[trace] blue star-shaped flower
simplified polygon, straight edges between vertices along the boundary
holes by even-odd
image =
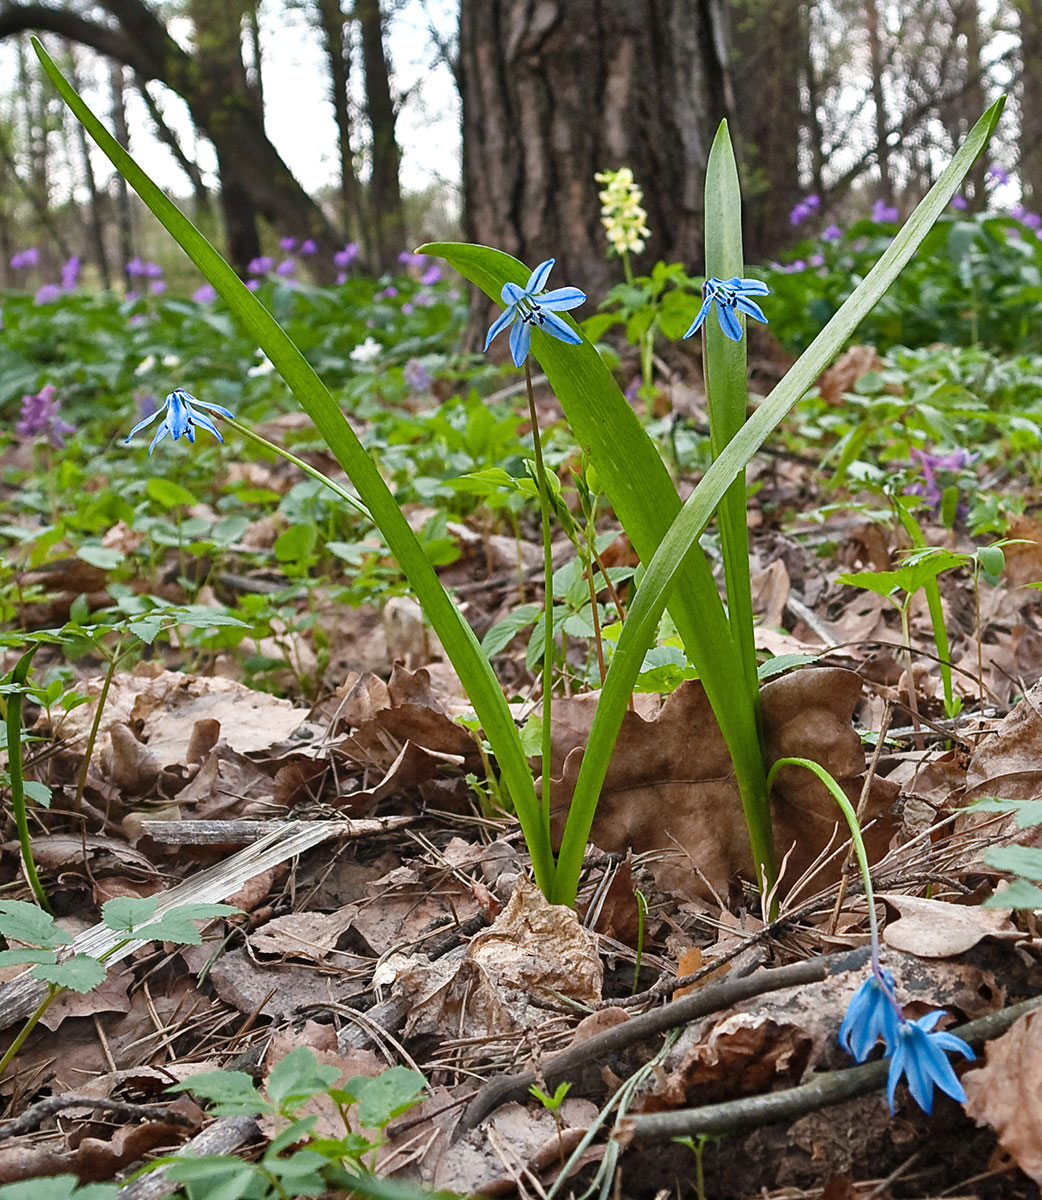
[[[176,388],[166,397],[165,406],[136,424],[125,440],[125,445],[140,431],[165,412],[165,416],[150,445],[148,453],[150,457],[156,445],[169,433],[176,442],[183,434],[191,443],[195,442],[195,426],[199,425],[211,432],[222,444],[224,439],[211,419],[191,406],[197,405],[230,419],[234,417],[230,411],[219,405],[198,400],[182,389]]]
[[[839,1031],[839,1043],[859,1062],[864,1062],[881,1036],[889,1054],[896,1046],[901,1023],[894,991],[894,980],[890,972],[882,971],[882,983],[874,972],[853,996]]]
[[[551,258],[537,266],[523,289],[510,282],[503,285],[501,297],[506,309],[489,329],[484,348],[485,352],[494,338],[507,326],[513,324],[509,341],[514,365],[520,368],[529,353],[532,327],[536,326],[559,340],[573,345],[581,342],[582,338],[555,314],[559,311],[569,310],[585,302],[585,293],[574,287],[565,287],[545,292],[546,281],[555,261]]]
[[[906,1021],[900,1025],[889,1070],[887,1092],[888,1102],[892,1113],[897,1085],[902,1076],[906,1076],[910,1093],[914,1099],[925,1112],[929,1113],[932,1108],[934,1085],[959,1102],[965,1102],[967,1096],[946,1055],[946,1051],[959,1053],[971,1061],[976,1057],[967,1043],[953,1034],[942,1031],[931,1032],[945,1010],[936,1010],[915,1021]]]
[[[767,295],[770,291],[765,283],[752,279],[742,279],[736,276],[725,280],[714,278],[707,279],[703,289],[703,302],[695,319],[683,337],[689,337],[702,327],[712,305],[716,304],[718,319],[724,333],[730,340],[741,341],[742,328],[736,314],[737,310],[766,325],[767,319],[758,304],[747,297],[755,295]]]

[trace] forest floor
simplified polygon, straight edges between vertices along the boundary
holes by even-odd
[[[96,740],[89,739],[105,677],[96,659],[77,663],[76,688],[90,700],[68,712],[27,705],[29,775],[52,789],[50,810],[33,809],[33,854],[66,933],[85,936],[114,896],[231,904],[242,912],[207,924],[198,945],[123,941],[100,987],[58,995],[0,1081],[6,1124],[0,1124],[0,1183],[73,1174],[83,1181],[121,1180],[145,1160],[186,1148],[256,1161],[278,1130],[278,1117],[231,1110],[215,1117],[199,1094],[165,1089],[216,1069],[246,1072],[265,1094],[277,1063],[302,1046],[350,1079],[401,1066],[421,1072],[427,1090],[386,1126],[377,1174],[461,1195],[601,1196],[845,1200],[1035,1196],[1042,1173],[1042,1024],[1001,1014],[1042,993],[1041,942],[1032,912],[980,905],[1007,874],[986,862],[986,848],[1033,838],[1008,812],[965,814],[982,797],[1031,802],[1042,789],[1042,594],[1042,525],[1028,490],[997,585],[963,568],[939,577],[960,713],[946,716],[930,615],[921,591],[911,597],[907,647],[897,606],[884,596],[836,582],[837,573],[893,569],[905,542],[861,505],[826,504],[816,461],[782,446],[750,467],[750,527],[759,650],[813,662],[763,684],[767,752],[806,756],[828,766],[860,808],[883,922],[884,961],[911,1016],[944,1007],[949,1029],[993,1018],[974,1042],[975,1062],[956,1065],[968,1102],[938,1094],[928,1115],[900,1087],[890,1112],[883,1065],[855,1068],[836,1037],[850,998],[866,977],[867,909],[847,836],[822,788],[794,774],[781,779],[774,801],[775,838],[784,867],[773,920],[750,882],[745,826],[722,740],[697,680],[638,697],[623,727],[592,836],[576,912],[547,904],[528,881],[524,840],[487,792],[481,743],[459,720],[471,706],[409,598],[347,607],[332,588],[309,594],[305,622],[277,637],[295,669],[269,673],[265,692],[244,683],[232,655],[188,656],[179,644],[112,675]],[[538,528],[525,520],[523,543],[470,521],[447,524],[460,555],[439,572],[479,636],[523,603],[541,602]],[[561,812],[591,717],[591,694],[563,677],[553,721],[553,811]],[[77,596],[105,594],[104,571],[75,560],[46,567],[47,610],[25,615],[35,628],[64,620]],[[0,966],[3,1049],[44,992],[19,966]],[[205,573],[194,603],[282,586],[274,566]],[[523,721],[536,693],[521,637],[506,644],[495,663]],[[309,1137],[344,1138],[336,1106],[319,1090],[296,1115],[317,1118]],[[977,547],[957,525],[924,528],[929,543],[972,557]],[[2,846],[4,898],[28,900],[11,839]],[[290,467],[254,467],[250,483],[283,496],[297,478]],[[702,397],[677,384],[665,407],[698,422]],[[173,1192],[154,1174],[122,1188],[127,1200]],[[636,565],[621,534],[604,553],[609,566]],[[279,532],[260,520],[241,537],[258,546]],[[184,562],[166,573],[168,598],[180,602]],[[323,683],[312,703],[295,686],[312,669]],[[41,646],[35,670],[61,653]]]

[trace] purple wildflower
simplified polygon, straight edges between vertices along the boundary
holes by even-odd
[[[884,199],[880,198],[874,202],[872,209],[872,220],[877,224],[896,222],[899,218],[899,211],[897,207],[887,205]]]
[[[442,278],[442,270],[440,266],[436,264],[432,264],[425,270],[420,277],[420,283],[426,286],[432,286],[438,283]]]
[[[987,177],[995,181],[996,184],[1003,186],[1009,183],[1010,179],[1009,173],[1002,167],[998,164],[991,164],[987,171]]]
[[[276,274],[283,278],[291,278],[296,274],[297,268],[297,264],[295,260],[291,259],[284,259],[275,268]]]
[[[951,200],[951,207],[964,212],[968,207],[968,202],[964,196],[960,193],[956,193]]]
[[[37,266],[39,261],[39,252],[37,247],[33,246],[17,253],[10,259],[10,267],[13,269],[21,269]]]
[[[61,287],[55,283],[46,283],[39,288],[36,293],[34,299],[34,305],[40,306],[51,303],[59,298],[61,294]]]
[[[299,251],[300,254],[306,256],[314,255],[318,249],[317,243],[312,238],[307,238],[300,244]]]
[[[274,268],[274,260],[271,256],[265,255],[261,255],[251,260],[247,268],[249,274],[257,276],[265,275]]]
[[[343,249],[337,251],[334,255],[334,265],[342,269],[346,269],[354,261],[358,254],[358,247],[356,243],[351,242],[346,244]]]
[[[403,370],[405,381],[413,392],[420,393],[429,391],[433,382],[429,372],[422,362],[412,357],[407,362]]]
[[[261,284],[260,279],[252,278],[247,280],[245,285],[248,290],[253,291],[258,290]]]
[[[125,273],[131,277],[136,277],[145,274],[145,265],[140,256],[135,256],[125,265]]]
[[[164,273],[163,269],[160,265],[153,262],[143,262],[142,267],[141,274],[148,278],[157,279],[162,277]]]
[[[784,267],[785,273],[799,273],[806,270],[807,264],[805,260],[801,259],[798,259]]]
[[[60,406],[57,396],[57,388],[52,384],[47,384],[35,395],[23,394],[20,418],[16,426],[16,432],[23,437],[35,437],[45,433],[54,449],[64,449],[66,436],[74,432],[75,427],[61,419],[58,414]]]
[[[921,496],[936,514],[939,510],[943,499],[944,487],[937,480],[937,472],[958,472],[969,466],[980,455],[960,448],[949,454],[935,454],[913,447],[909,451],[912,460],[918,462],[924,477],[922,481],[915,481],[906,488],[906,493]]]
[[[61,287],[63,291],[69,291],[74,289],[78,282],[81,269],[81,260],[79,256],[71,256],[63,265],[61,269]]]
[[[216,300],[218,295],[215,288],[209,283],[203,283],[193,294],[192,298],[197,304],[210,303]]]
[[[394,285],[390,285],[381,291],[375,294],[374,299],[378,300],[394,298],[398,295],[398,290]]]
[[[153,279],[150,285],[151,294],[155,296],[160,296],[165,292],[167,285],[165,280],[161,279]]]
[[[821,200],[817,194],[810,194],[793,208],[790,217],[790,225],[797,226],[813,214],[820,208]]]
[[[288,254],[293,252],[296,248],[297,243],[295,238],[291,237],[284,237],[280,239],[280,246],[283,251]]]
[[[830,243],[840,240],[843,236],[843,230],[835,224],[830,224],[823,232],[821,236],[823,241]]]
[[[428,256],[422,254],[418,254],[406,251],[401,251],[398,256],[398,261],[405,266],[420,269],[424,268],[428,261]]]

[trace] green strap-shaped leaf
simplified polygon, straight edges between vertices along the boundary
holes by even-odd
[[[332,397],[298,348],[206,239],[111,136],[70,85],[35,38],[32,44],[47,74],[69,107],[123,176],[222,297],[237,320],[252,335],[315,424],[376,522],[457,672],[494,751],[505,785],[515,806],[531,854],[537,885],[549,894],[553,873],[553,855],[541,822],[541,812],[528,764],[511,714],[499,684],[470,627],[456,609],[381,476]]]
[[[579,345],[563,344],[535,327],[532,336],[532,350],[549,379],[576,439],[590,455],[599,481],[641,560],[649,563],[672,520],[680,512],[680,500],[661,457],[592,344],[585,340]],[[710,567],[700,547],[693,541],[676,567],[679,584],[669,600],[671,615],[696,667],[731,754],[742,795],[764,795],[764,775],[755,712],[744,689],[735,685],[736,653],[729,624]],[[440,256],[492,298],[498,298],[506,281],[525,286],[531,270],[509,255],[489,247],[455,243],[431,243],[419,251]],[[597,791],[573,801],[558,860],[557,877],[571,881],[554,887],[553,901],[572,904],[597,800]],[[597,779],[603,780],[615,738],[587,746],[586,756],[595,755]],[[634,676],[657,633],[657,625],[643,629],[645,640],[638,651],[631,641],[627,652],[634,655]]]
[[[576,786],[573,807],[598,796],[604,777],[599,771],[606,762],[603,747],[614,744],[640,665],[639,651],[653,634],[671,590],[681,579],[680,566],[712,516],[734,476],[741,471],[766,438],[834,358],[862,320],[909,261],[937,218],[941,215],[990,137],[1005,102],[1003,97],[985,112],[953,159],[868,275],[714,462],[663,539],[648,567],[628,614],[600,698]],[[567,883],[559,868],[557,886],[563,889]]]

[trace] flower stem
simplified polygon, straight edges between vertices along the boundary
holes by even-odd
[[[875,909],[874,894],[866,850],[855,811],[839,784],[827,770],[812,760],[799,757],[783,757],[774,762],[767,775],[767,791],[769,796],[778,772],[782,766],[799,766],[810,770],[824,785],[840,808],[848,825],[864,888],[867,906],[871,941],[872,971],[881,978],[878,926]]]
[[[5,1073],[7,1068],[16,1056],[31,1032],[58,994],[65,989],[49,983],[47,993],[36,1009],[29,1017],[6,1051],[0,1059],[0,1078]]]
[[[553,646],[553,573],[551,547],[549,490],[546,479],[539,427],[530,367],[527,358],[524,365],[535,458],[537,488],[540,500],[544,564],[544,637],[542,679],[541,804],[544,827],[549,835],[550,821],[550,779]]]
[[[12,673],[11,682],[16,688],[8,694],[6,701],[6,723],[9,785],[12,811],[16,827],[24,871],[33,893],[41,907],[53,917],[54,913],[36,870],[28,824],[24,787],[22,748],[22,711],[23,691],[34,654],[39,647],[38,643],[21,656]]]
[[[245,437],[290,462],[308,475],[328,488],[341,499],[353,507],[368,520],[373,521],[371,514],[358,498],[319,470],[283,447],[265,438],[234,418],[224,418],[226,424],[234,428]]]

